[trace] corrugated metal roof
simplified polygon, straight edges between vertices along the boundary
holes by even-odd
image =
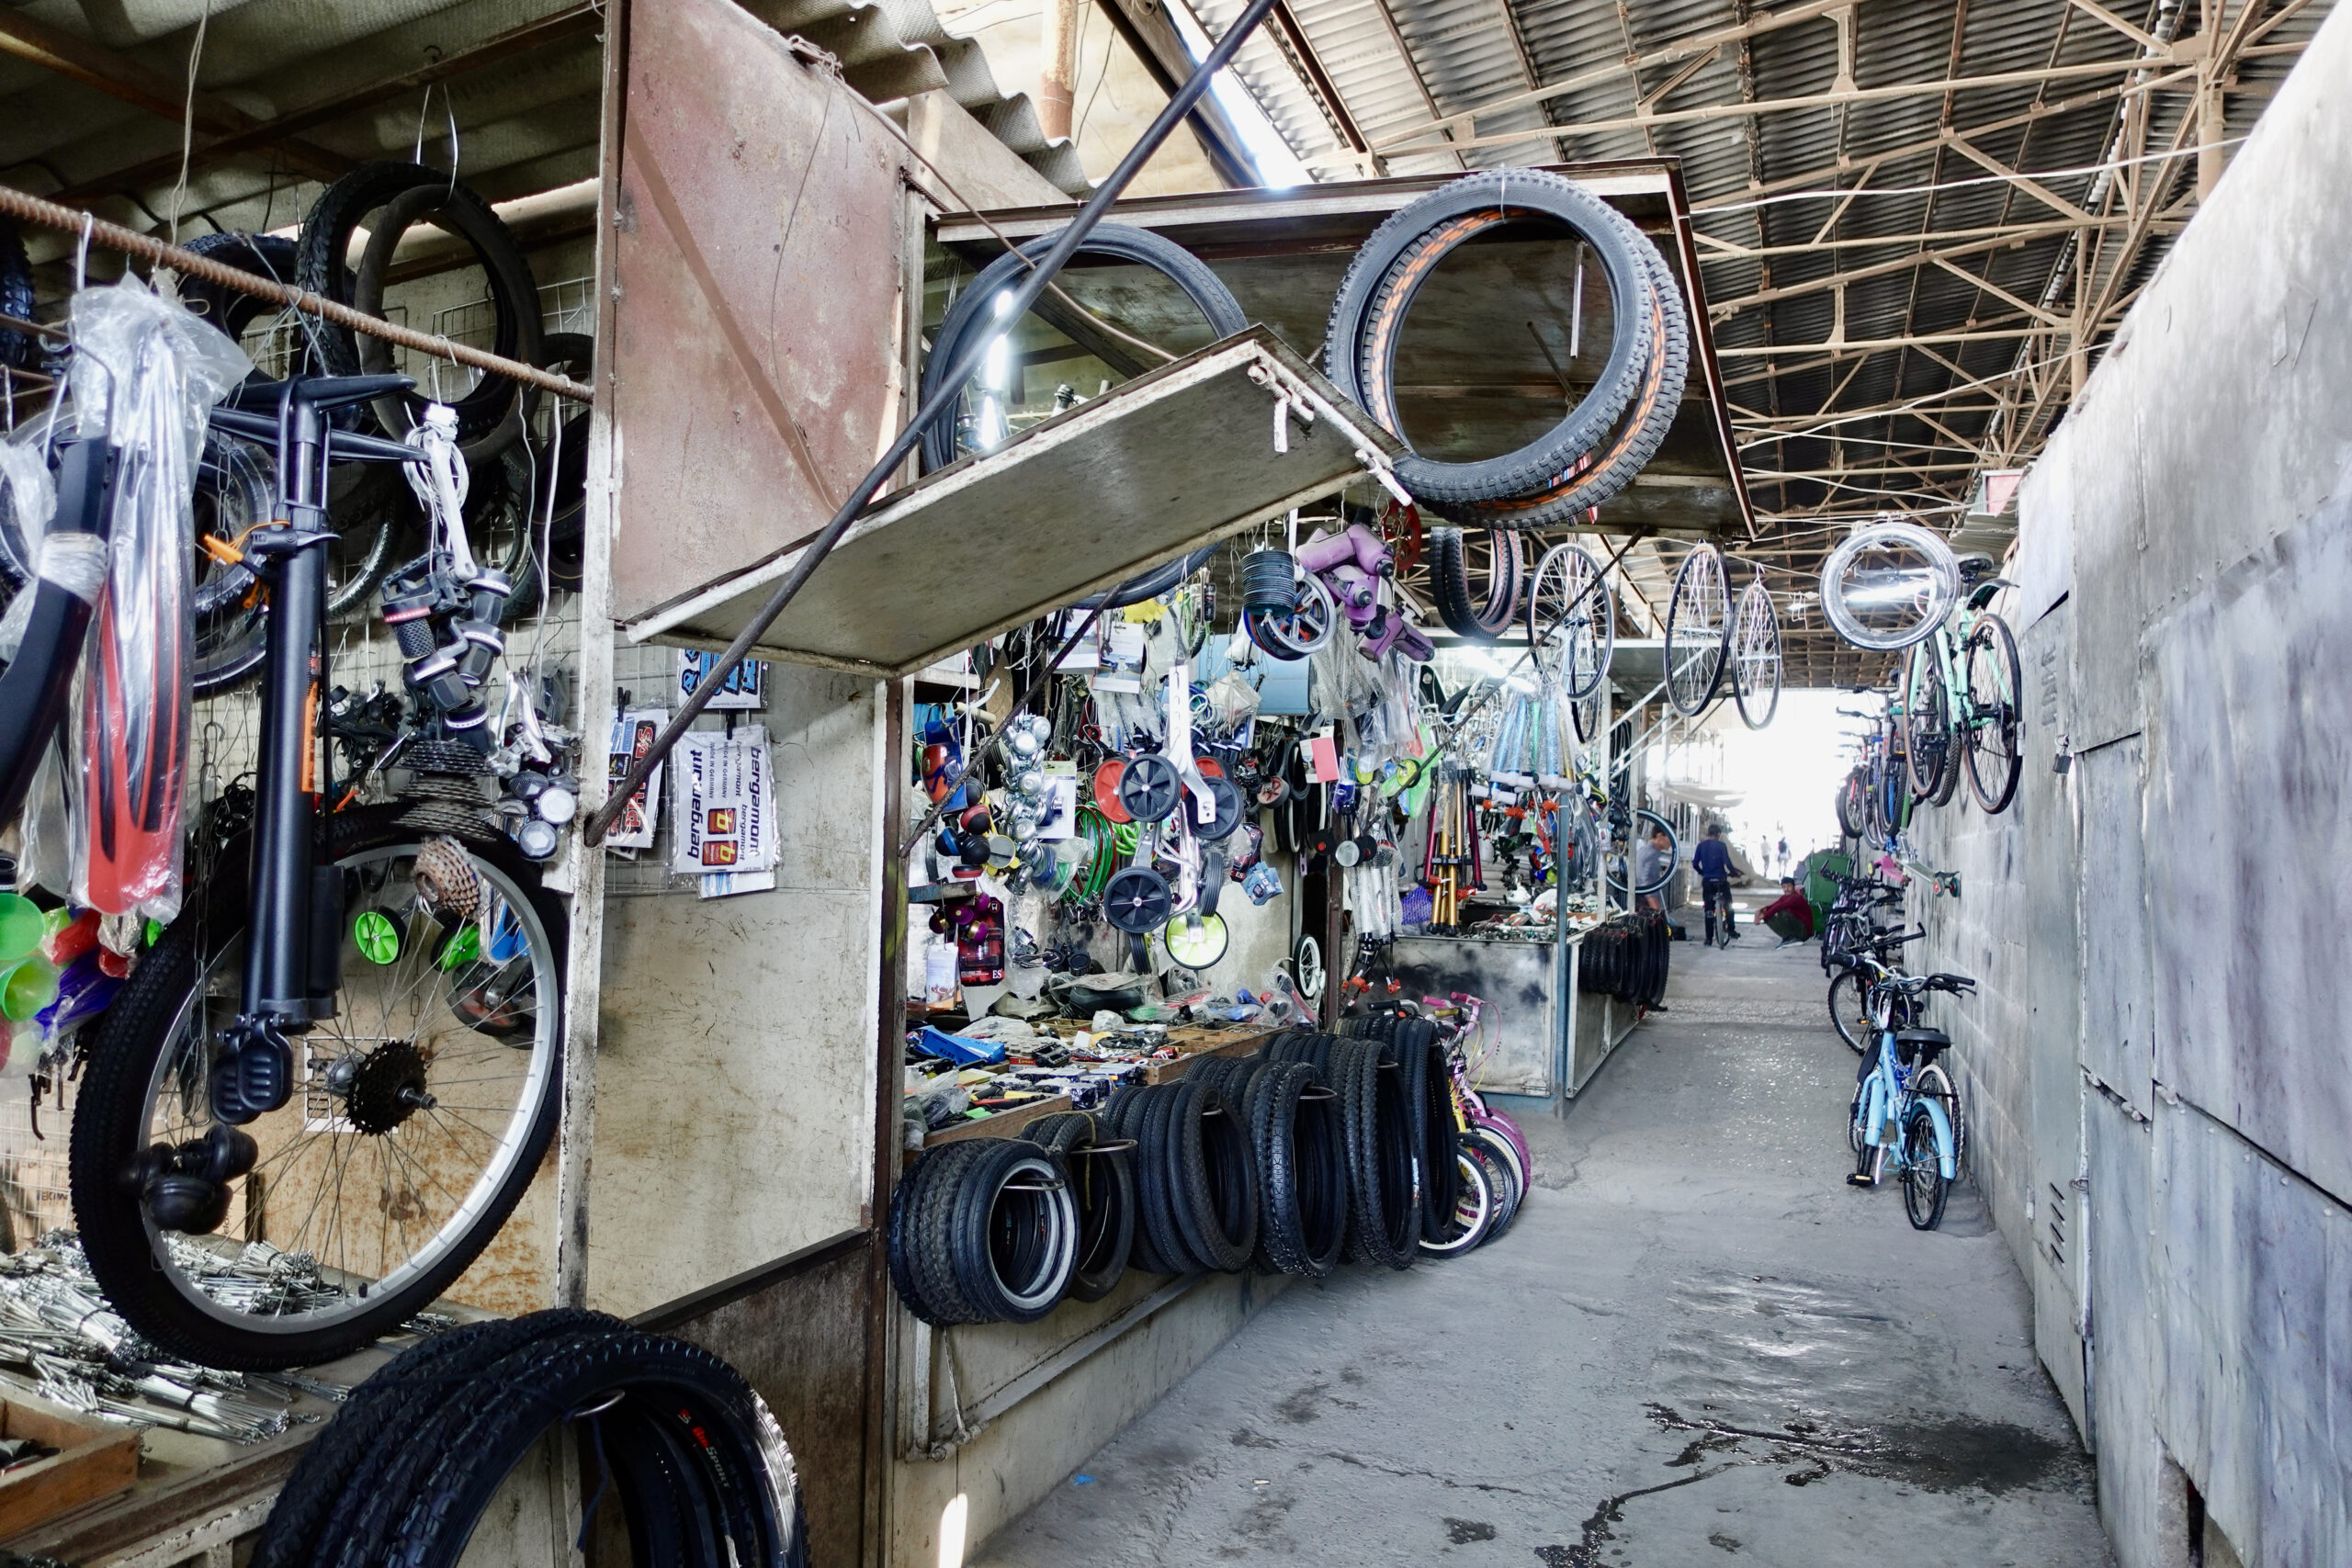
[[[2070,311],[2075,209],[2095,209],[2110,183],[2152,177],[2154,163],[2104,177],[2128,102],[2146,104],[2145,148],[2165,152],[2192,102],[2186,90],[2129,93],[2143,46],[2082,10],[2048,0],[1857,0],[1849,37],[1821,0],[1779,6],[1710,0],[1319,0],[1294,10],[1329,79],[1375,147],[1406,141],[1389,165],[1396,173],[1658,153],[1677,158],[1698,220],[1703,279],[1759,514],[1778,521],[1758,553],[1800,587],[1849,515],[1884,508],[1957,524],[1983,446],[2007,463],[2029,457],[2064,406],[2060,386],[2030,425],[1996,439],[1991,404],[2022,361],[2027,306]],[[2329,8],[2324,0],[2297,11],[2236,62],[2226,135],[2240,138]],[[2120,282],[2095,276],[2090,293],[2124,300],[2159,261],[2194,189],[2193,157],[2170,169],[2166,200],[2181,209],[2133,254]],[[1951,81],[1976,85],[1747,116],[1688,117],[1693,109]],[[1278,125],[1320,124],[1299,74],[1258,68],[1244,75]],[[2130,24],[2146,32],[2198,27],[2201,8],[2156,0],[2116,0]],[[1329,177],[1348,177],[1344,151],[1320,128],[1291,145]],[[1752,37],[1629,73],[1623,62],[1741,27]],[[1992,164],[2034,175],[2046,198],[1999,176],[1939,135],[1988,127],[1972,144]],[[1793,638],[1800,670],[1828,679],[1833,644],[1817,629]],[[1889,351],[1760,354],[1771,346],[1848,344],[1949,338]],[[1453,129],[1451,152],[1426,132],[1432,119],[1501,106]],[[1202,0],[1213,30],[1239,12],[1240,0]],[[1956,251],[1949,266],[1915,261],[1925,247]],[[1777,479],[1769,475],[1842,471],[1841,479]],[[1583,83],[1532,103],[1528,91]]]

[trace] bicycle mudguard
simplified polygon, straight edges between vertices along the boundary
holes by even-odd
[[[1948,1113],[1938,1099],[1923,1097],[1915,1102],[1925,1107],[1929,1114],[1935,1135],[1939,1173],[1946,1181],[1954,1180],[1957,1175],[1956,1143]]]

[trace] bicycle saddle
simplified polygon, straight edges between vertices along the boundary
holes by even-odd
[[[1905,1028],[1894,1031],[1898,1059],[1907,1064],[1917,1060],[1923,1064],[1951,1045],[1947,1032],[1933,1028]]]

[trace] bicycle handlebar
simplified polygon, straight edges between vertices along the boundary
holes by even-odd
[[[422,449],[378,436],[331,428],[328,434],[329,459],[377,462],[422,462],[425,457]],[[275,447],[279,440],[279,424],[277,416],[218,405],[209,412],[212,427],[237,437]]]

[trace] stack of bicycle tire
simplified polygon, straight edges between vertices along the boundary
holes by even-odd
[[[1248,1057],[1206,1056],[1167,1083],[1120,1088],[1099,1112],[1043,1117],[1012,1138],[967,1138],[921,1155],[898,1183],[889,1214],[888,1254],[893,1285],[911,1314],[932,1325],[1034,1321],[1065,1299],[1101,1300],[1128,1267],[1167,1277],[1224,1271],[1327,1278],[1342,1260],[1405,1269],[1422,1258],[1458,1256],[1499,1235],[1516,1216],[1527,1185],[1524,1150],[1489,1125],[1462,1134],[1445,1048],[1429,1020],[1377,1014],[1349,1021],[1349,1034],[1285,1031]]]
[[[1566,230],[1588,248],[1606,283],[1613,324],[1605,356],[1585,396],[1556,425],[1525,447],[1490,458],[1453,463],[1411,453],[1396,463],[1396,478],[1421,507],[1462,525],[1505,530],[1577,525],[1625,487],[1657,451],[1679,409],[1687,372],[1690,339],[1686,307],[1671,268],[1656,246],[1629,220],[1584,187],[1559,175],[1512,168],[1481,173],[1452,182],[1400,209],[1369,237],[1347,270],[1329,318],[1324,348],[1326,372],[1339,388],[1402,439],[1396,365],[1405,321],[1416,295],[1445,257],[1464,243],[1510,225],[1531,223]]]
[[[1662,914],[1651,911],[1617,916],[1589,930],[1579,945],[1577,989],[1586,994],[1611,996],[1632,1006],[1655,1007],[1663,1002],[1670,963],[1672,927]]]
[[[503,1483],[548,1434],[568,1427],[574,1438],[587,1495],[583,1538],[626,1542],[631,1561],[695,1568],[807,1568],[807,1526],[792,1458],[770,1409],[736,1371],[709,1352],[597,1313],[561,1309],[447,1330],[405,1351],[353,1391],[338,1414],[305,1449],[255,1541],[250,1568],[323,1568],[330,1563],[454,1568]]]

